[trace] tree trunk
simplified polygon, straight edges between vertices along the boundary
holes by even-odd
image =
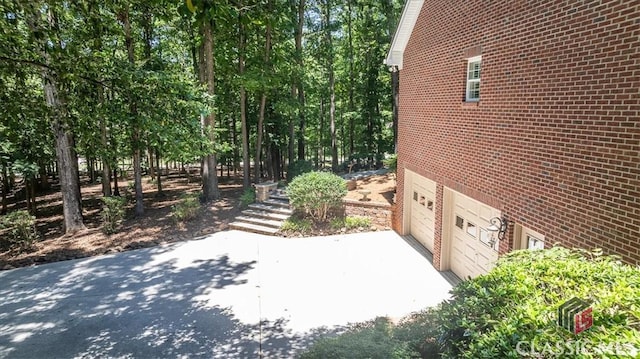
[[[120,195],[118,180],[118,174],[117,167],[113,168],[113,176],[114,188],[113,195],[119,197]]]
[[[0,214],[6,214],[7,210],[7,195],[9,188],[9,182],[8,178],[7,167],[5,163],[3,161],[2,166],[2,208],[0,212]]]
[[[240,110],[241,126],[242,148],[243,174],[243,189],[246,190],[250,188],[251,179],[250,176],[250,165],[248,129],[246,110],[246,92],[244,84],[241,81],[240,88]],[[243,77],[245,70],[245,59],[246,39],[244,25],[242,21],[243,11],[242,12],[243,2],[240,0],[239,5],[240,11],[238,17],[239,41],[238,52],[239,60],[238,58],[239,67],[238,69],[239,77]]]
[[[305,160],[305,98],[302,76],[299,76],[297,85],[299,112],[298,144],[298,160]],[[295,36],[296,57],[300,73],[303,73],[303,65],[304,67],[302,48],[302,42],[305,8],[305,0],[299,0],[298,9],[298,18]]]
[[[69,116],[63,96],[59,89],[58,76],[50,66],[46,66],[42,68],[43,87],[47,105],[51,110],[52,118],[51,127],[55,140],[57,163],[59,174],[63,206],[64,228],[65,233],[72,234],[84,229],[81,204],[79,176],[77,155],[74,148],[73,136],[66,123]],[[56,14],[49,7],[48,12],[48,27],[50,31],[58,31]],[[39,23],[39,9],[34,9],[31,26],[33,32],[40,32]],[[41,54],[45,64],[50,65],[53,61],[46,50],[48,43],[41,43]],[[53,46],[61,46],[54,42]]]
[[[333,172],[337,172],[338,166],[338,159],[337,142],[335,118],[335,82],[333,64],[333,54],[332,39],[330,18],[331,12],[331,4],[330,0],[326,0],[325,15],[325,39],[327,46],[328,53],[327,62],[327,68],[329,76],[330,107],[329,110],[330,130],[331,142],[331,155],[332,157],[331,164]]]
[[[213,31],[211,22],[208,18],[204,20],[203,25],[204,38],[203,43],[204,76],[206,77],[206,83],[208,93],[212,98],[215,94],[214,61],[213,48],[214,50],[213,37]],[[218,181],[216,169],[217,165],[216,157],[215,153],[210,153],[203,158],[202,166],[203,196],[206,201],[210,201],[219,198]],[[215,113],[212,109],[212,112],[203,118],[203,129],[208,137],[211,145],[215,145]]]
[[[355,118],[354,114],[355,110],[354,97],[355,80],[354,71],[354,65],[353,61],[354,57],[352,30],[352,0],[347,0],[348,8],[348,19],[347,23],[348,27],[348,40],[349,62],[349,95],[348,110],[350,115],[348,119],[349,123],[349,156],[353,155],[355,150],[354,146],[355,140]]]
[[[41,162],[39,165],[39,180],[40,178],[39,184],[39,188],[43,190],[44,191],[49,190],[51,186],[50,185],[45,164]]]
[[[160,160],[160,152],[157,148],[155,151],[155,155],[156,167],[155,165],[156,170],[157,188],[157,196],[164,196],[162,185],[161,173]]]
[[[267,96],[267,89],[263,89],[260,102],[258,123],[257,128],[255,158],[255,183],[260,182],[260,168],[262,148],[262,140],[266,106]],[[265,54],[264,61],[265,65],[270,72],[271,69],[270,62],[271,40],[271,19],[267,19],[265,39]],[[272,2],[268,0],[267,7],[267,17],[272,13]]]
[[[133,164],[135,195],[135,215],[140,216],[144,214],[144,209],[142,185],[141,160],[141,138],[139,124],[137,105],[134,99],[131,99],[129,105],[130,111],[133,118],[132,129]],[[123,25],[125,38],[125,43],[129,62],[133,68],[135,65],[135,56],[133,39],[131,29],[131,25],[129,17],[129,7],[128,3],[120,13],[120,19]]]

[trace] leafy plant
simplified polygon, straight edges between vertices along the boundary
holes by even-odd
[[[295,210],[302,211],[310,216],[315,220],[324,221],[331,210],[339,208],[342,204],[342,199],[347,193],[346,182],[340,177],[332,173],[324,172],[310,172],[301,175],[293,179],[289,185],[287,191],[291,205]]]
[[[17,210],[0,217],[0,229],[6,229],[6,233],[1,238],[1,240],[11,247],[17,247],[21,249],[27,249],[31,248],[33,244],[39,237],[38,233],[35,226],[35,216],[32,216],[28,211],[22,210]]]
[[[441,329],[442,355],[447,358],[519,358],[518,345],[529,350],[538,343],[538,352],[546,345],[551,345],[553,349],[549,356],[561,358],[589,358],[601,346],[615,344],[640,348],[640,268],[622,264],[614,257],[602,256],[600,251],[591,252],[555,247],[544,251],[516,251],[504,256],[490,273],[470,281],[463,282],[452,291],[453,299],[441,307],[436,323]],[[556,325],[558,306],[575,296],[593,304],[593,328],[577,336]],[[570,348],[562,345],[575,342],[579,340],[585,353],[570,353]],[[610,357],[606,353],[600,357]]]
[[[247,207],[250,204],[255,202],[256,198],[255,190],[253,188],[249,188],[244,191],[240,197],[241,207],[243,208]]]
[[[393,335],[393,326],[387,318],[378,318],[373,321],[361,324],[353,328],[340,336],[331,338],[323,338],[314,343],[310,349],[301,355],[301,359],[347,358],[369,358],[373,359],[378,358],[382,359],[405,358],[420,358],[419,353],[414,350],[405,342],[396,339]]]
[[[303,160],[297,160],[290,163],[287,168],[287,179],[289,182],[299,175],[313,171],[313,165],[311,161]]]
[[[366,217],[352,217],[348,216],[346,217],[338,217],[331,220],[331,228],[335,230],[343,228],[349,229],[362,228],[367,228],[371,227],[371,219]]]
[[[289,217],[282,225],[280,230],[284,232],[299,232],[304,233],[310,231],[312,227],[312,224],[310,220],[294,217]]]
[[[102,221],[103,225],[102,228],[103,232],[107,234],[111,234],[116,233],[124,217],[125,213],[125,206],[126,202],[125,198],[116,196],[109,196],[107,197],[102,197],[103,206],[101,214]]]
[[[199,194],[188,194],[183,196],[180,202],[172,207],[172,216],[176,222],[180,223],[181,222],[190,221],[196,217],[201,206]]]

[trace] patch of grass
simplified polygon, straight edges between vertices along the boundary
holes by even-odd
[[[349,229],[363,228],[367,228],[371,227],[371,219],[366,217],[354,217],[349,216],[345,217],[339,217],[332,219],[330,224],[332,229],[337,230],[344,228]]]
[[[302,233],[310,231],[312,227],[312,222],[307,219],[302,219],[294,217],[291,217],[284,222],[281,227],[281,231],[286,232],[302,232]]]

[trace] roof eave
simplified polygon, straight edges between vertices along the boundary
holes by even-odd
[[[388,54],[384,62],[387,66],[395,66],[399,70],[401,70],[403,66],[403,55],[421,10],[424,0],[407,0],[390,49]]]

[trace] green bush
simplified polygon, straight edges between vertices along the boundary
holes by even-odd
[[[0,237],[4,245],[8,245],[10,247],[17,247],[20,249],[29,249],[39,237],[38,233],[35,226],[35,216],[32,216],[27,210],[17,210],[0,217],[0,229],[6,229],[6,233]]]
[[[251,188],[247,188],[249,189],[244,190],[240,198],[241,206],[242,208],[246,208],[249,204],[254,203],[256,198],[255,191],[255,189]]]
[[[359,358],[366,359],[420,358],[419,353],[411,349],[407,343],[398,340],[393,337],[393,325],[385,318],[378,318],[373,321],[362,324],[337,337],[329,338],[323,338],[314,343],[308,351],[302,354],[301,359],[349,358]]]
[[[504,256],[490,273],[470,281],[463,282],[453,290],[453,300],[443,305],[439,314],[437,324],[441,329],[442,353],[444,358],[521,358],[518,347],[523,351],[543,351],[546,345],[552,346],[543,357],[568,358],[617,357],[606,353],[593,356],[598,349],[613,345],[640,350],[640,268],[619,263],[615,258],[603,256],[598,252],[589,252],[556,247],[542,251],[517,251]],[[559,305],[575,296],[593,304],[593,328],[577,336],[556,325]],[[581,346],[583,353],[571,353],[571,348],[564,344]]]
[[[311,221],[294,217],[289,217],[282,225],[280,230],[284,232],[300,232],[304,233],[310,231],[312,227]]]
[[[297,160],[290,163],[287,168],[287,181],[292,181],[296,177],[302,174],[314,171],[313,170],[313,166],[312,162],[305,160]]]
[[[343,228],[349,229],[364,228],[371,228],[371,219],[364,217],[352,217],[348,216],[346,217],[338,217],[331,220],[331,229],[337,230]]]
[[[496,267],[486,275],[460,283],[452,291],[452,299],[419,313],[412,314],[390,329],[389,340],[382,340],[366,328],[349,332],[341,337],[320,341],[309,350],[310,358],[323,357],[348,357],[362,348],[362,343],[377,341],[385,347],[375,349],[384,352],[400,347],[410,352],[420,353],[423,358],[597,358],[636,358],[640,349],[640,267],[621,264],[615,257],[603,256],[599,253],[555,247],[540,251],[515,251],[501,258]],[[576,335],[557,325],[557,311],[560,305],[574,296],[590,302],[593,309],[593,328]],[[332,353],[347,353],[343,356],[332,356]]]
[[[338,209],[342,204],[342,199],[347,193],[346,182],[340,177],[334,174],[326,172],[310,172],[301,175],[293,179],[289,185],[287,191],[291,205],[295,210],[302,211],[316,220],[324,221],[331,210]]]
[[[172,207],[172,216],[177,223],[179,223],[192,220],[196,217],[201,207],[200,199],[199,198],[199,194],[195,193],[196,194],[188,194],[183,196],[180,202]]]
[[[123,219],[125,214],[125,209],[126,199],[122,197],[111,196],[109,197],[102,197],[103,206],[101,214],[102,222],[103,226],[102,227],[103,232],[107,234],[112,234],[117,232],[117,230]]]

